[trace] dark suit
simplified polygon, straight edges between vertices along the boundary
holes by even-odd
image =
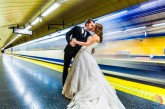
[[[74,38],[78,41],[86,42],[88,38],[91,34],[87,31],[86,31],[85,35],[83,31],[85,30],[81,30],[84,28],[77,26],[75,26],[75,27],[71,29],[71,30],[66,33],[66,39],[68,43],[65,48],[64,51],[65,52],[64,55],[64,61],[63,76],[63,85],[64,85],[66,78],[68,74],[68,69],[72,58],[75,57],[75,56],[77,53],[81,48],[81,46],[76,44],[76,46],[74,47],[71,46],[70,43],[72,39],[73,38]]]

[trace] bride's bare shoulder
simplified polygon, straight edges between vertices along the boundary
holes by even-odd
[[[93,37],[95,40],[95,41],[100,42],[100,37],[96,34],[94,34]]]

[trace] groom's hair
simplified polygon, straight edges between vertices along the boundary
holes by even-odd
[[[90,18],[85,21],[85,25],[90,23],[93,22],[95,23],[96,22],[92,19]]]

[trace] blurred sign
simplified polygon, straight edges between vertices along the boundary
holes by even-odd
[[[23,34],[32,35],[32,31],[30,30],[23,29],[19,28],[13,28],[13,33]]]

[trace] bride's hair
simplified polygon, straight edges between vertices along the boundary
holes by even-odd
[[[98,35],[100,38],[100,43],[102,43],[103,39],[103,33],[102,29],[103,31],[103,26],[101,24],[97,23],[95,25],[95,32],[94,33]]]

